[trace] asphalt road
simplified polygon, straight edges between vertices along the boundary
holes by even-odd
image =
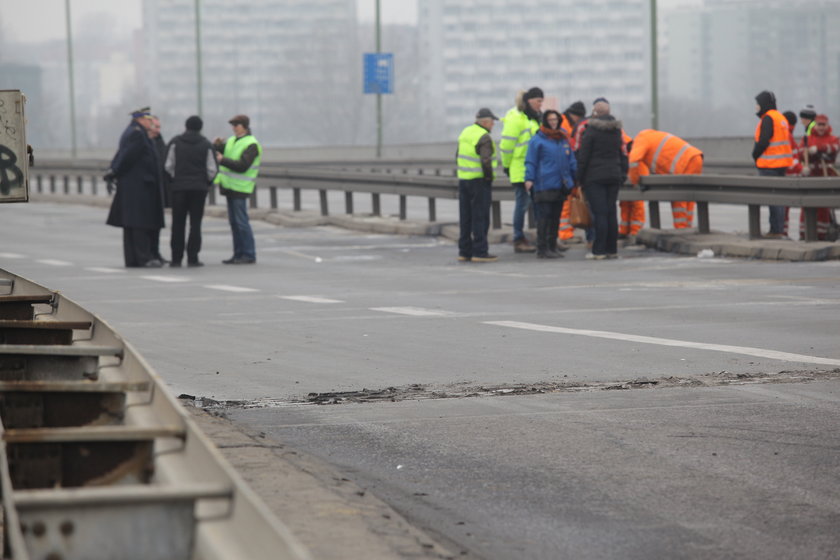
[[[840,263],[759,262],[678,257],[646,250],[623,250],[618,261],[585,262],[583,247],[575,247],[559,262],[545,262],[498,245],[498,264],[458,264],[454,245],[446,240],[363,234],[331,228],[288,229],[255,222],[259,265],[230,267],[217,264],[230,253],[230,235],[225,221],[207,220],[202,269],[122,270],[120,230],[104,226],[105,210],[67,205],[0,205],[0,253],[0,266],[60,291],[110,322],[161,373],[173,392],[241,403],[228,409],[229,416],[332,463],[469,558],[840,558],[840,437],[838,433]],[[306,403],[311,397],[338,404],[324,407]]]

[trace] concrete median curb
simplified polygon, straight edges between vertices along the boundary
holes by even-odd
[[[820,261],[840,259],[840,244],[835,242],[805,242],[788,239],[749,239],[747,234],[737,234],[714,232],[707,234],[699,234],[695,229],[681,230],[666,230],[642,229],[637,236],[638,243],[662,251],[686,255],[697,255],[701,250],[712,250],[716,257],[727,257],[766,260],[791,261]]]

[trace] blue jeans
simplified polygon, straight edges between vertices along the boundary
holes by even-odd
[[[774,234],[784,234],[785,212],[785,206],[768,206],[769,210],[769,223],[770,229],[769,233]],[[784,177],[786,172],[786,168],[759,168],[758,171],[760,176],[767,176]]]
[[[460,222],[459,255],[470,258],[474,256],[482,257],[488,255],[488,235],[490,220],[491,196],[491,182],[484,179],[459,180],[459,206]]]
[[[515,205],[513,217],[513,242],[525,239],[524,231],[525,216],[531,203],[531,198],[528,192],[525,188],[524,183],[513,183],[515,194]]]
[[[233,258],[249,258],[256,259],[255,243],[247,212],[248,198],[235,198],[228,196],[227,203],[228,216],[233,238]]]
[[[586,184],[583,189],[592,214],[595,233],[592,249],[592,253],[596,255],[617,254],[618,225],[617,202],[620,184]]]

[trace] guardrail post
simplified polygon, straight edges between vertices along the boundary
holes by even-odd
[[[297,212],[301,211],[301,188],[296,187],[292,189],[293,191],[293,209]]]
[[[251,209],[256,209],[257,207],[257,189],[255,189],[251,194],[249,198],[249,205]]]
[[[805,227],[805,242],[812,242],[818,240],[817,221],[817,208],[803,208]]]
[[[77,181],[77,193],[79,194],[83,194],[83,179],[81,175],[80,175],[76,177]]]
[[[502,228],[502,224],[501,213],[501,201],[495,200],[491,204],[492,212],[492,228],[497,230]]]
[[[399,195],[399,219],[403,221],[407,219],[407,211],[406,207],[407,197],[404,195]]]
[[[37,191],[39,193],[43,193],[42,177],[39,173],[36,177]]]
[[[698,229],[699,233],[704,234],[710,233],[710,226],[708,202],[701,201],[696,203],[697,208],[698,222]]]
[[[661,222],[659,208],[659,201],[649,200],[649,211],[651,226],[651,228],[656,229],[661,229]]]
[[[436,199],[432,197],[428,197],[429,220],[431,222],[436,222]]]
[[[748,205],[749,234],[749,239],[757,239],[761,237],[760,222],[760,205]]]
[[[56,179],[54,175],[50,175],[50,193],[54,194],[56,191]]]
[[[64,194],[69,194],[70,192],[70,180],[68,175],[64,175],[63,178],[63,190]]]
[[[372,199],[372,212],[374,216],[381,216],[381,212],[380,195],[379,193],[372,193],[371,197]]]
[[[346,214],[351,215],[353,214],[353,191],[345,191],[345,210]]]
[[[320,200],[321,216],[327,216],[329,215],[328,211],[328,207],[327,190],[319,190]]]
[[[98,191],[98,176],[96,175],[92,175],[91,178],[91,189],[92,195],[97,195]]]
[[[270,186],[270,205],[271,209],[275,210],[278,208],[277,191],[277,186]]]

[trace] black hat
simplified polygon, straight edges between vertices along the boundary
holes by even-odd
[[[185,126],[187,130],[194,131],[200,131],[203,127],[203,120],[198,116],[194,115],[186,119]]]
[[[593,101],[593,105],[598,104],[596,103],[603,102],[609,104],[609,101],[604,97],[598,97]]]
[[[522,100],[527,101],[531,99],[540,98],[540,99],[544,98],[544,94],[542,89],[538,87],[531,87],[524,95]]]
[[[798,119],[797,118],[796,114],[792,111],[786,111],[782,114],[786,119],[791,129],[796,125]]]
[[[231,118],[228,122],[233,125],[238,124],[243,125],[246,129],[249,128],[250,120],[248,116],[243,114],[239,114]]]
[[[579,100],[571,104],[566,110],[567,113],[581,117],[583,117],[586,113],[586,109],[582,101]]]
[[[808,104],[800,111],[799,115],[801,118],[805,118],[813,120],[817,115],[813,105]]]
[[[500,120],[489,108],[480,108],[476,115],[476,119],[490,118],[494,120]]]

